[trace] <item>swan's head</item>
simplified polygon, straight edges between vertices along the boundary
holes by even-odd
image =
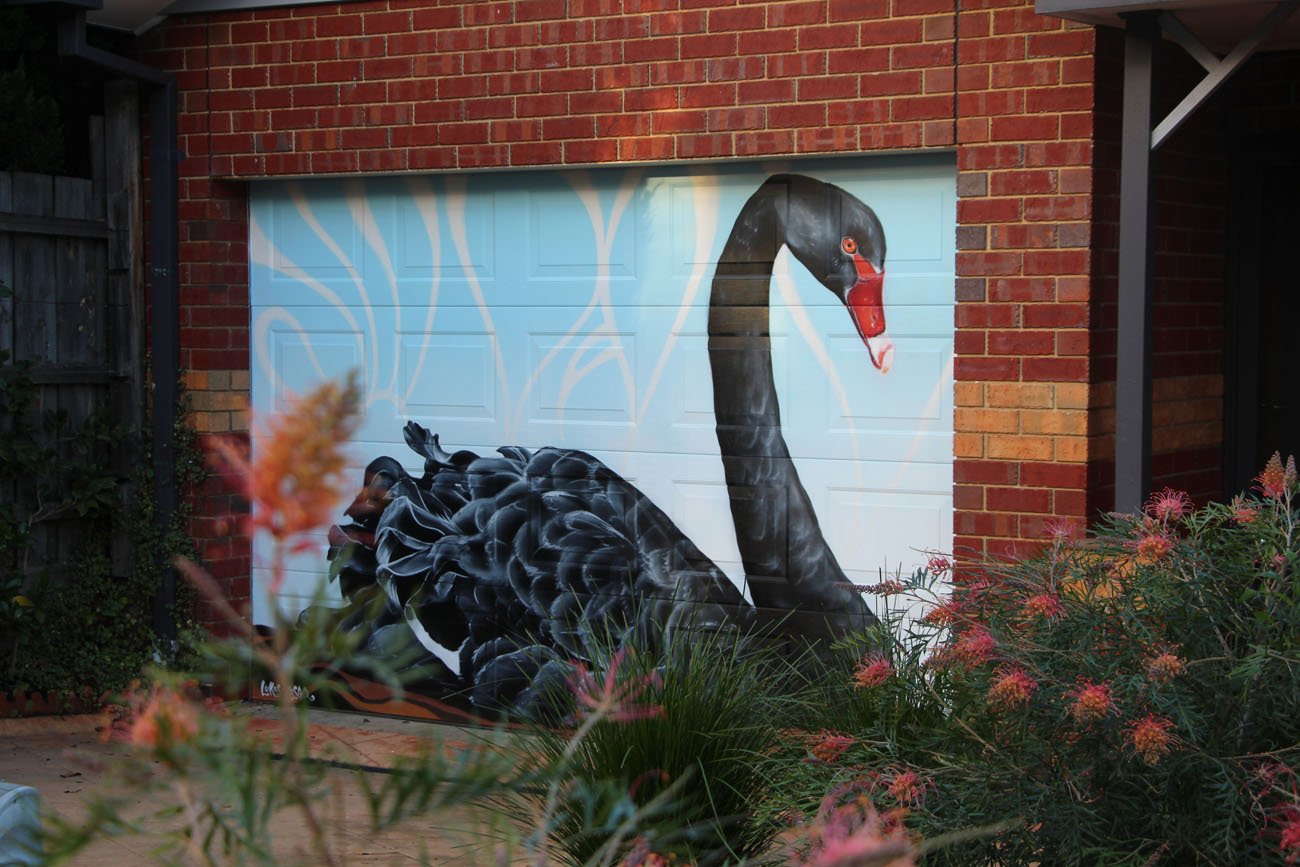
[[[895,346],[887,334],[883,303],[885,240],[882,224],[873,211],[853,195],[836,186],[801,176],[788,176],[789,196],[786,212],[785,239],[790,250],[813,275],[844,304],[868,350],[873,366],[887,374],[892,364]]]

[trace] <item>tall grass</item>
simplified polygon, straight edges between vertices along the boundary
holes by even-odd
[[[556,773],[551,793],[538,791],[520,797],[538,813],[544,812],[549,793],[553,813],[538,825],[549,837],[548,849],[565,864],[613,863],[638,850],[677,856],[679,862],[709,865],[748,858],[769,848],[780,826],[770,819],[773,796],[759,759],[777,748],[782,698],[788,691],[789,666],[779,656],[754,639],[731,632],[678,630],[655,649],[627,648],[595,664],[599,673],[615,668],[610,682],[635,688],[638,712],[621,721],[615,716],[598,720],[576,737],[572,726],[542,727],[529,745],[532,760]]]

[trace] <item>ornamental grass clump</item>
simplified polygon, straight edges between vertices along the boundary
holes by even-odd
[[[767,787],[760,760],[777,748],[781,695],[789,687],[789,671],[779,657],[738,633],[678,628],[651,647],[625,646],[594,662],[595,674],[581,664],[553,706],[566,708],[559,723],[539,727],[520,756],[521,766],[548,770],[549,786],[505,799],[500,807],[510,814],[531,816],[543,839],[531,845],[560,864],[670,863],[703,865],[732,863],[768,850],[781,826],[767,817],[776,793]]]
[[[833,729],[853,741],[830,762],[811,760],[808,743],[790,739],[777,770],[790,776],[787,790],[803,792],[803,815],[813,815],[825,791],[866,779],[874,805],[926,840],[926,864],[1255,865],[1300,861],[1300,798],[1295,781],[1300,757],[1300,544],[1296,536],[1300,488],[1294,462],[1274,455],[1249,491],[1229,503],[1195,508],[1184,493],[1162,490],[1136,515],[1111,515],[1085,540],[1062,530],[1038,553],[1020,561],[961,570],[947,586],[922,569],[891,602],[880,626],[847,646],[843,671],[810,688],[804,700],[806,730]],[[907,803],[891,797],[881,780],[914,773],[926,796]],[[917,617],[917,603],[931,606]]]

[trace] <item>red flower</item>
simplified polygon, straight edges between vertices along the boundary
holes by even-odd
[[[1020,667],[1011,666],[1001,668],[989,688],[986,699],[991,708],[998,710],[1007,710],[1027,704],[1038,687],[1038,683]]]
[[[870,689],[881,685],[892,675],[894,670],[890,661],[883,653],[875,652],[863,657],[853,674],[853,681],[856,687]]]
[[[1066,694],[1074,699],[1069,708],[1069,712],[1076,722],[1085,726],[1101,721],[1114,707],[1110,686],[1086,681],[1078,689]]]
[[[1167,523],[1172,520],[1180,520],[1192,511],[1192,503],[1190,498],[1186,493],[1166,487],[1162,491],[1152,494],[1145,507],[1146,512],[1163,523]]]
[[[1150,714],[1133,724],[1129,729],[1128,738],[1135,750],[1147,765],[1155,765],[1172,748],[1173,736],[1169,733],[1174,724],[1167,718]]]

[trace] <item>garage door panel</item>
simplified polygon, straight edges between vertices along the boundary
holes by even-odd
[[[950,161],[874,158],[812,162],[540,172],[258,184],[252,197],[253,397],[255,412],[270,412],[320,380],[356,366],[362,374],[366,415],[352,448],[357,472],[378,454],[392,455],[418,475],[422,461],[402,443],[402,427],[409,418],[439,433],[445,446],[492,454],[503,442],[535,449],[550,445],[586,450],[635,483],[738,583],[740,558],[721,470],[707,332],[713,270],[739,209],[769,173],[794,170],[841,185],[877,211],[888,239],[884,299],[888,334],[897,346],[892,371],[879,373],[839,301],[784,251],[773,265],[770,308],[735,309],[737,319],[766,317],[784,436],[832,549],[851,576],[874,577],[885,564],[924,562],[914,547],[946,548],[951,540],[952,366],[955,173]],[[294,598],[324,571],[324,539],[294,567]]]

